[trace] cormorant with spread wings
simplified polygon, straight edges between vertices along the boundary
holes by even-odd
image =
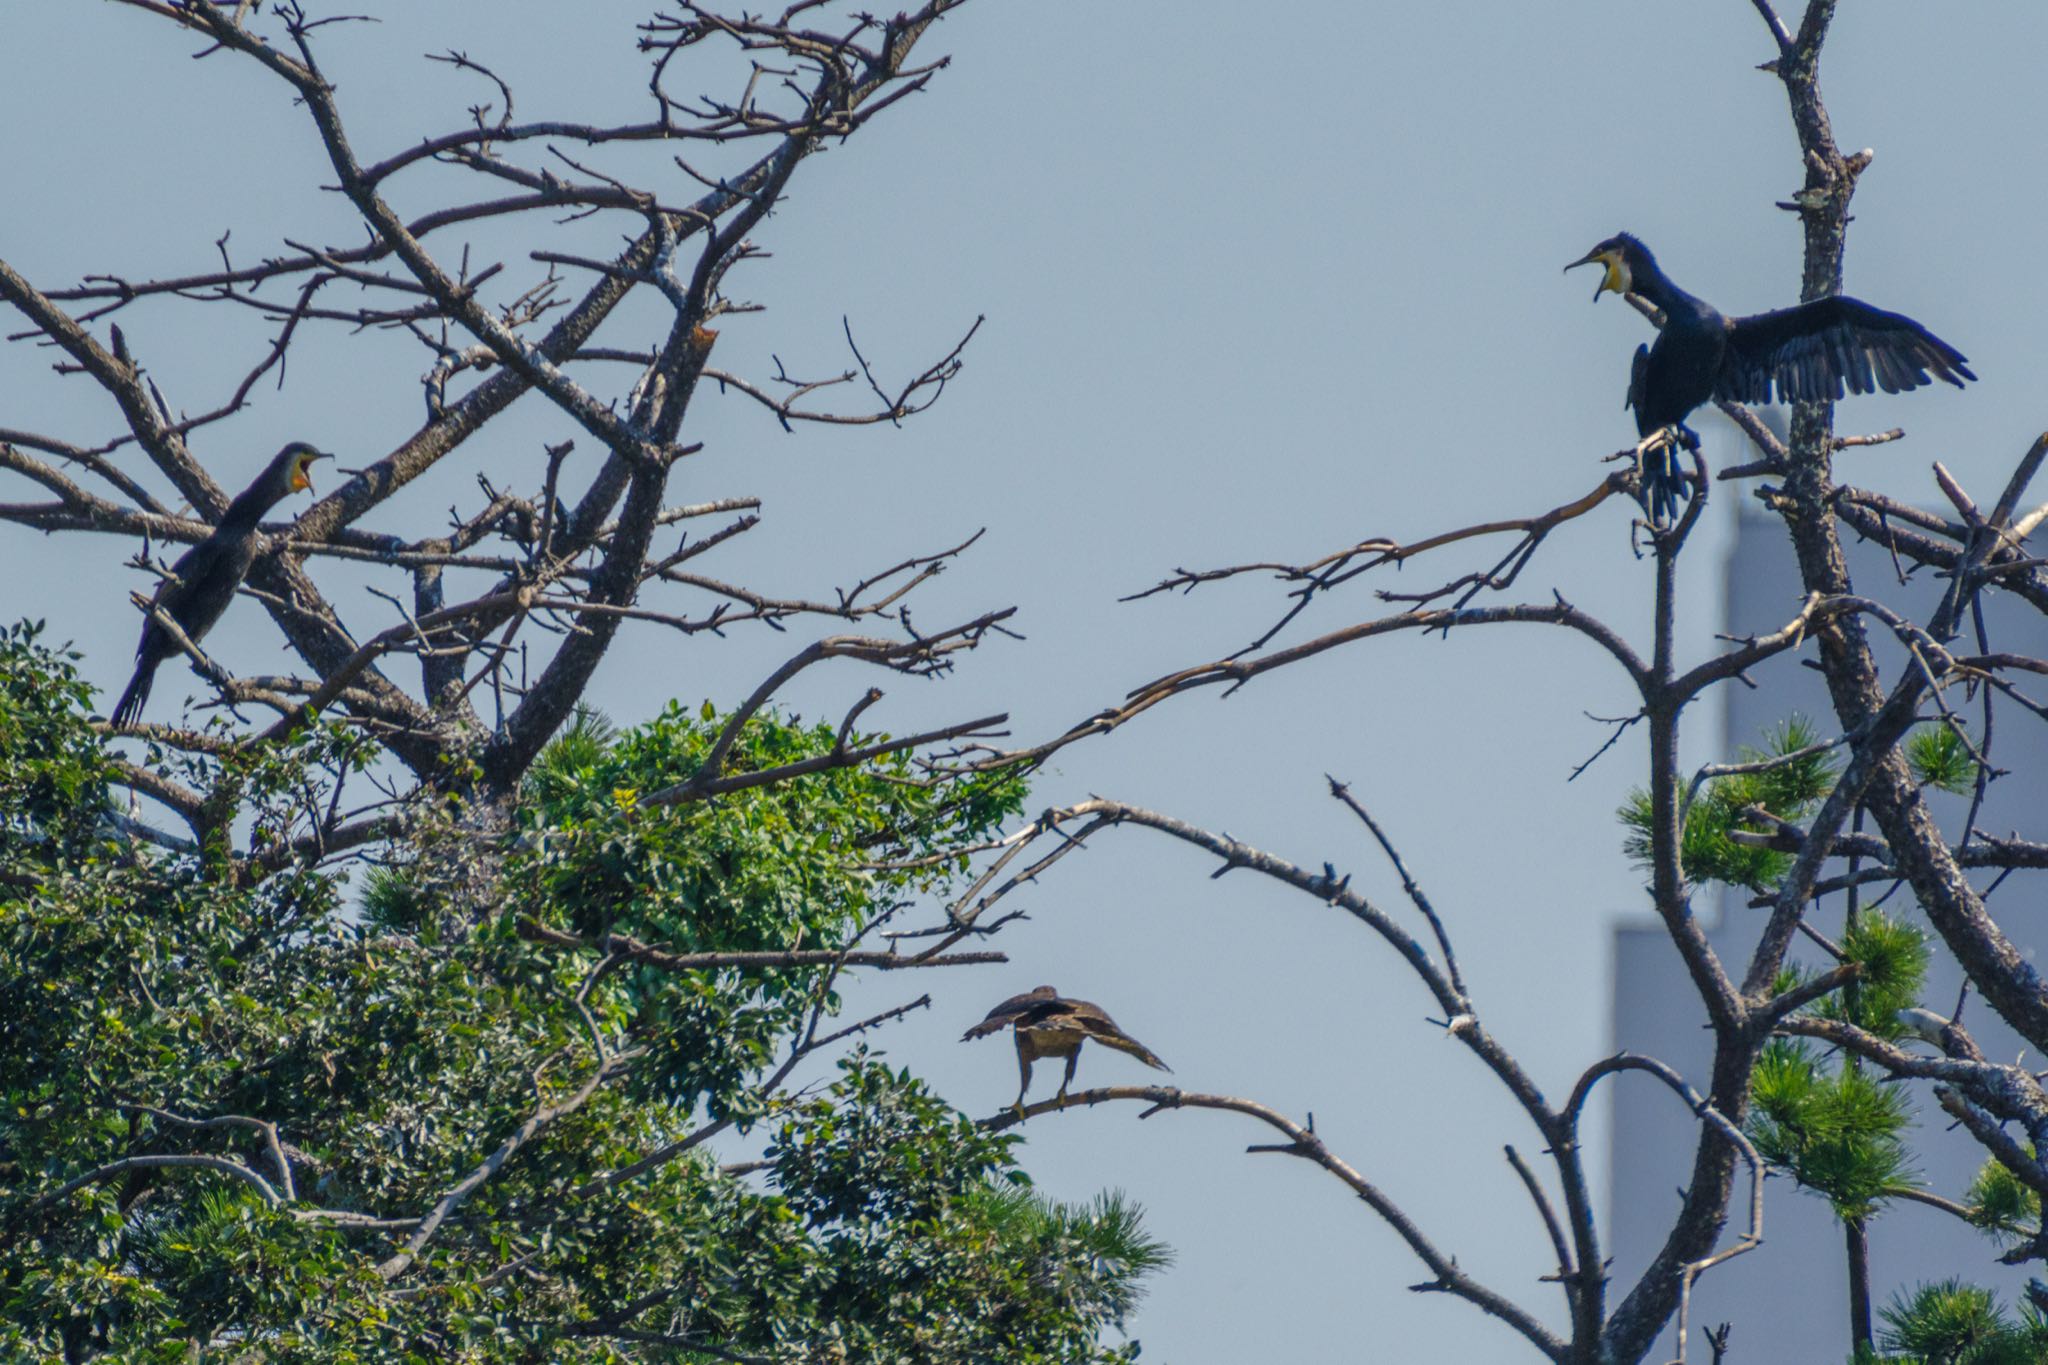
[[[1063,1099],[1073,1078],[1083,1042],[1090,1040],[1132,1055],[1153,1068],[1171,1072],[1171,1068],[1145,1046],[1123,1031],[1105,1011],[1091,1002],[1061,998],[1052,986],[1041,986],[1030,992],[1013,997],[996,1006],[984,1019],[963,1034],[962,1041],[983,1037],[1013,1026],[1020,1069],[1020,1091],[1014,1106],[1021,1111],[1035,1061],[1042,1057],[1064,1057],[1067,1063],[1058,1096]]]
[[[1731,319],[1669,281],[1641,241],[1624,232],[1601,242],[1565,270],[1592,263],[1604,267],[1593,300],[1605,292],[1635,295],[1659,308],[1665,321],[1654,344],[1637,348],[1625,405],[1635,408],[1639,438],[1667,431],[1670,437],[1644,465],[1644,482],[1653,522],[1669,521],[1685,492],[1672,444],[1695,450],[1699,441],[1683,419],[1708,399],[1747,403],[1784,402],[1836,401],[1847,393],[1904,392],[1942,379],[1958,387],[1975,378],[1961,353],[1913,319],[1839,294],[1788,308]]]

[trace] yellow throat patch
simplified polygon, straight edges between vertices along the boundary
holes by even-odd
[[[1620,253],[1616,251],[1605,253],[1598,258],[1606,268],[1600,288],[1624,296],[1632,286],[1632,276]]]

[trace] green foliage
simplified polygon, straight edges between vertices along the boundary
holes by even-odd
[[[606,752],[617,737],[617,729],[603,713],[586,705],[578,705],[574,710],[570,722],[552,739],[529,771],[529,781],[540,783],[574,782],[576,774],[593,768],[605,760]]]
[[[1950,725],[1936,723],[1916,730],[1905,742],[1904,751],[1911,771],[1919,783],[1952,793],[1962,793],[1972,790],[1977,779],[1978,766],[1961,737]]]
[[[602,935],[629,935],[668,952],[841,947],[910,897],[949,885],[971,843],[1023,800],[1013,775],[935,786],[901,757],[663,809],[640,798],[695,771],[723,720],[671,709],[649,725],[614,734],[596,717],[580,718],[535,768],[507,841],[464,820],[459,805],[421,806],[424,836],[382,849],[354,899],[337,873],[281,854],[360,753],[348,736],[316,725],[286,744],[184,766],[180,777],[220,797],[223,827],[255,838],[256,859],[218,839],[196,853],[164,852],[127,835],[107,794],[112,767],[85,715],[90,698],[70,664],[18,627],[0,650],[0,1184],[0,1359],[316,1362],[696,1362],[737,1355],[779,1362],[1060,1362],[1129,1359],[1136,1346],[1103,1343],[1166,1257],[1119,1198],[1071,1208],[1033,1197],[1008,1138],[988,1135],[909,1076],[857,1051],[823,1092],[787,1097],[770,1080],[799,1030],[835,1005],[824,970],[676,970],[604,960]],[[727,771],[758,771],[831,752],[834,733],[763,714],[744,730]],[[759,1181],[724,1174],[698,1137],[720,1115],[769,1139]],[[414,1225],[366,1226],[365,1218],[415,1220],[483,1171],[413,1263],[393,1259]],[[213,1156],[232,1168],[132,1167],[47,1198],[66,1181],[123,1160],[163,1154]],[[274,1125],[290,1154],[288,1191],[262,1136],[247,1124],[181,1125],[232,1114]]]
[[[1749,1134],[1766,1162],[1791,1174],[1800,1185],[1826,1198],[1839,1219],[1866,1219],[1914,1178],[1901,1133],[1910,1122],[1903,1093],[1854,1066],[1824,1070],[1811,1046],[1800,1040],[1776,1039],[1767,1045],[1754,1070]]]
[[[2032,1240],[2041,1223],[2042,1212],[2040,1196],[1996,1159],[1988,1159],[1975,1176],[1965,1198],[1972,1223],[1990,1233],[2003,1236],[2012,1247]],[[2032,1144],[2026,1144],[2028,1155],[2033,1156]]]
[[[1849,1058],[1826,1059],[1806,1040],[1779,1038],[1767,1044],[1754,1069],[1748,1131],[1765,1162],[1792,1175],[1798,1184],[1826,1199],[1838,1220],[1867,1222],[1891,1200],[1918,1184],[1903,1134],[1910,1121],[1905,1093]],[[1917,1003],[1931,951],[1925,932],[1867,909],[1845,930],[1840,945],[1844,960],[1862,965],[1863,973],[1848,987],[1818,1001],[1810,1012],[1892,1039],[1902,1032],[1897,1012]],[[1778,995],[1799,985],[1805,975],[1789,968],[1781,972],[1773,988]]]
[[[593,942],[617,934],[683,953],[842,948],[912,895],[942,891],[965,864],[946,852],[983,837],[1022,805],[1023,785],[1014,774],[989,774],[942,787],[923,781],[907,753],[790,782],[743,789],[713,801],[655,807],[641,799],[696,775],[723,727],[723,716],[673,705],[645,726],[612,738],[603,720],[585,712],[535,768],[528,781],[517,849],[507,858],[508,919],[565,929]],[[612,973],[604,996],[650,1052],[635,1078],[642,1091],[685,1108],[706,1102],[715,1116],[745,1117],[752,1111],[742,1078],[765,1065],[775,1045],[816,1002],[824,968],[688,974],[643,965]],[[839,741],[833,727],[782,721],[770,714],[745,727],[724,763],[727,777],[756,773],[829,754]],[[850,747],[882,736],[850,736]]]
[[[1022,808],[1022,778],[1000,771],[941,786],[924,781],[907,752],[793,782],[744,789],[711,801],[664,807],[642,806],[641,798],[696,775],[723,725],[716,713],[692,715],[673,703],[656,719],[606,744],[604,721],[586,711],[532,769],[521,824],[527,835],[507,872],[536,902],[575,906],[565,925],[583,932],[661,932],[679,951],[733,949],[784,943],[789,933],[833,935],[887,907],[893,894],[941,888],[965,863],[946,859],[916,870],[878,871],[863,864],[926,858],[985,834]],[[829,754],[838,742],[833,727],[780,720],[770,712],[745,727],[724,763],[726,777],[755,773]],[[846,743],[855,748],[887,737],[852,735]]]
[[[1950,1279],[1899,1294],[1881,1313],[1886,1326],[1880,1334],[1881,1345],[1898,1360],[1916,1365],[2035,1365],[2048,1356],[2048,1324],[2032,1308],[2024,1308],[2016,1318],[2007,1314],[1991,1291]]]
[[[951,1109],[907,1075],[869,1062],[864,1049],[841,1063],[841,1077],[829,1095],[792,1109],[783,1120],[767,1152],[780,1177],[794,1186],[791,1208],[814,1224],[858,1228],[873,1222],[926,1217],[951,1199],[963,1196],[983,1172],[1007,1164],[1013,1138],[987,1135],[971,1120]]]
[[[1830,751],[1793,758],[1757,772],[1734,774],[1708,779],[1683,813],[1680,841],[1681,870],[1689,882],[1725,882],[1759,892],[1775,884],[1790,866],[1791,855],[1735,843],[1730,832],[1751,827],[1741,812],[1755,805],[1782,819],[1800,821],[1811,813],[1832,787],[1838,770]],[[1792,716],[1766,735],[1763,749],[1743,748],[1738,761],[1751,764],[1785,757],[1821,742],[1817,730],[1802,717]],[[1628,831],[1623,848],[1638,866],[1649,866],[1654,825],[1650,792],[1637,788],[1616,814]]]
[[[1844,1021],[1883,1038],[1896,1039],[1905,1031],[1897,1019],[1899,1010],[1917,1005],[1925,979],[1931,950],[1927,933],[1919,927],[1899,921],[1879,911],[1864,910],[1844,933],[1839,945],[1845,961],[1862,964],[1864,970],[1851,989],[1835,993],[1815,1005],[1816,1016]]]
[[[841,1076],[825,1096],[798,1107],[783,1121],[769,1150],[775,1181],[824,1251],[823,1268],[813,1281],[829,1317],[843,1325],[833,1340],[854,1359],[1056,1361],[1087,1358],[1099,1328],[1119,1325],[1137,1299],[1139,1277],[1169,1263],[1165,1249],[1142,1234],[1139,1212],[1117,1195],[1104,1195],[1088,1207],[1065,1207],[1033,1193],[1009,1165],[1011,1137],[991,1137],[933,1097],[912,1079],[857,1054],[841,1063]],[[948,1317],[904,1313],[903,1305],[932,1297],[937,1285],[956,1310]],[[890,1227],[907,1224],[926,1231],[913,1239],[890,1235]]]
[[[36,642],[43,628],[40,622],[15,624],[0,634],[0,849],[45,842],[53,854],[81,855],[99,834],[110,809],[103,792],[107,766],[94,735],[75,721],[91,704],[91,688],[78,677],[74,651],[51,651]]]

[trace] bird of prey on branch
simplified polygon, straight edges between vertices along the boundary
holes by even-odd
[[[1030,992],[1012,997],[995,1007],[982,1021],[965,1032],[962,1041],[983,1037],[1009,1026],[1013,1028],[1020,1069],[1020,1092],[1013,1107],[1021,1112],[1035,1060],[1044,1057],[1064,1057],[1067,1065],[1057,1097],[1063,1100],[1073,1078],[1083,1042],[1090,1039],[1133,1056],[1155,1069],[1171,1072],[1171,1068],[1145,1046],[1123,1031],[1103,1009],[1093,1003],[1059,997],[1053,986],[1041,986]]]

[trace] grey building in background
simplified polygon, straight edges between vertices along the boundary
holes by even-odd
[[[1766,1182],[1764,1245],[1703,1275],[1695,1291],[1694,1324],[1734,1323],[1730,1357],[1749,1365],[1815,1365],[1848,1357],[1848,1295],[1844,1235],[1822,1199],[1779,1176]],[[1658,1250],[1678,1208],[1697,1142],[1694,1118],[1672,1094],[1654,1082],[1624,1080],[1613,1093],[1609,1239],[1614,1284],[1629,1285]],[[1613,955],[1614,1045],[1669,1061],[1704,1090],[1712,1053],[1705,1012],[1666,934],[1656,922],[1636,921],[1616,928]],[[1996,1244],[1951,1215],[1924,1205],[1899,1201],[1870,1223],[1872,1295],[1879,1310],[1902,1288],[1955,1275],[1993,1288],[2011,1305],[2030,1272],[1998,1265]],[[1798,579],[1790,545],[1776,519],[1744,509],[1726,568],[1726,631],[1739,635],[1778,629],[1796,612]],[[1822,676],[1798,662],[1810,652],[1780,657],[1754,672],[1760,688],[1723,687],[1724,756],[1760,740],[1794,710],[1836,732]],[[2012,772],[1991,785],[1980,827],[1994,834],[2024,829],[2039,837],[2039,813],[2048,808],[2048,764],[2039,725],[2005,723],[1993,756]],[[1916,1123],[1908,1138],[1927,1188],[1960,1199],[1986,1154],[1915,1086]],[[1923,571],[1901,589],[1890,554],[1872,543],[1847,545],[1853,580],[1924,622],[1947,583]],[[1716,951],[1739,976],[1765,920],[1739,891],[1699,905]],[[2015,876],[1990,902],[2003,930],[2030,954],[2048,936],[2036,882]],[[2048,619],[1988,595],[1984,603],[1994,648],[2048,655]],[[1989,1057],[2008,1059],[2020,1054],[2022,1042],[1973,994],[1963,1018]],[[1938,943],[1924,1003],[1946,1015],[1957,998],[1961,975]],[[1810,921],[1830,936],[1840,931],[1844,906],[1838,894],[1816,906]],[[1937,796],[1936,813],[1952,836],[1959,834],[1967,803]],[[1885,910],[1925,923],[1906,889],[1885,902]],[[1739,1176],[1731,1232],[1746,1218],[1747,1174]],[[1902,657],[1874,632],[1892,677]],[[1883,894],[1887,883],[1866,887],[1867,898]],[[2018,715],[2009,703],[1998,718]]]

